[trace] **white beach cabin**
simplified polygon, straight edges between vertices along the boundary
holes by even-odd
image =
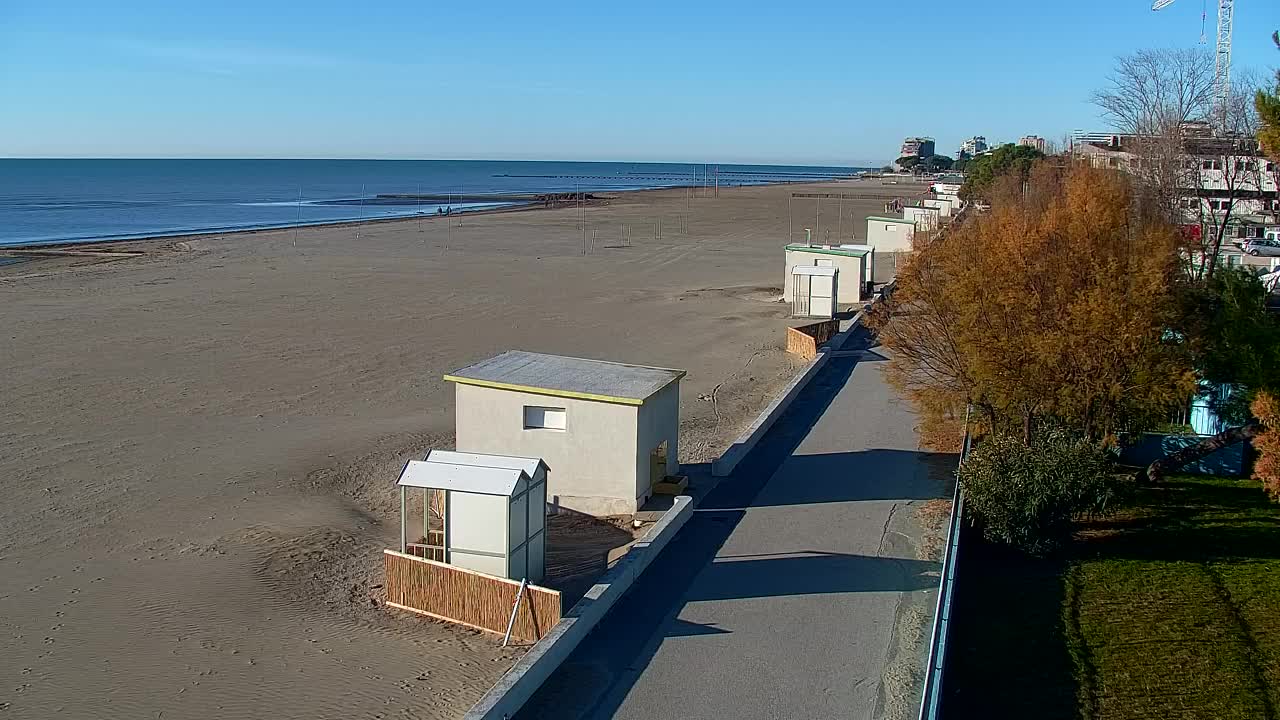
[[[915,222],[917,231],[936,231],[940,225],[940,213],[937,208],[918,206],[907,206],[903,208],[904,218]]]
[[[791,283],[792,293],[791,312],[792,316],[829,319],[835,316],[839,269],[833,266],[798,265],[793,267]]]
[[[937,209],[941,218],[948,218],[958,211],[960,203],[959,198],[941,197],[927,198],[921,200],[922,206]]]
[[[509,351],[444,376],[456,386],[455,435],[459,450],[544,458],[555,470],[549,480],[548,496],[551,504],[597,516],[633,514],[652,495],[655,484],[678,472],[679,382],[685,371],[520,351]]]
[[[795,304],[795,275],[797,268],[804,266],[829,266],[838,269],[840,280],[835,295],[837,304],[843,306],[856,305],[861,301],[872,279],[871,271],[874,258],[874,249],[866,245],[821,245],[800,243],[785,245],[784,250],[784,274],[783,297],[785,303]]]
[[[542,459],[432,450],[423,461],[408,461],[399,479],[401,510],[401,552],[513,580],[541,581],[545,573],[547,466]],[[420,543],[407,541],[417,530],[408,528],[408,496],[412,490],[422,490],[423,523]]]
[[[900,217],[878,216],[868,216],[867,221],[867,244],[872,246],[879,252],[907,252],[912,250],[913,237],[916,229],[916,221]]]

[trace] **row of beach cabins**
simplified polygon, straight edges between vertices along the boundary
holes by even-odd
[[[654,494],[677,494],[686,487],[679,466],[680,370],[512,350],[452,372],[443,378],[455,385],[455,450],[433,450],[405,465],[398,480],[401,519],[399,547],[384,551],[387,606],[498,633],[521,642],[537,642],[562,617],[561,593],[541,585],[548,575],[549,515],[568,511],[598,517],[634,516]],[[927,196],[910,204],[894,201],[898,214],[868,217],[865,244],[787,244],[784,249],[783,299],[794,317],[808,319],[808,324],[788,329],[787,350],[809,356],[838,330],[839,315],[871,299],[876,253],[909,252],[915,232],[931,232],[960,208],[957,183],[935,182]]]
[[[867,217],[866,243],[823,244],[803,243],[786,245],[783,300],[791,305],[791,314],[797,317],[828,319],[834,318],[842,306],[854,306],[869,299],[875,283],[874,270],[876,253],[900,253],[912,251],[916,233],[932,233],[962,210],[963,204],[958,195],[961,183],[944,180],[932,184],[925,197],[910,201],[896,200],[886,203],[886,214]]]

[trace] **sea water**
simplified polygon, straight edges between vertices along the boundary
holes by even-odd
[[[735,185],[817,180],[855,174],[859,168],[834,167],[592,162],[413,160],[55,159],[0,159],[0,246],[91,241],[327,223],[480,209],[502,205],[477,196],[518,193],[593,192],[694,185]],[[388,199],[386,195],[445,195],[444,199],[428,203],[412,198]]]

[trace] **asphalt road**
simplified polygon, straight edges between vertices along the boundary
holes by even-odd
[[[835,356],[732,476],[723,480],[699,502],[694,516],[630,591],[518,715],[521,720],[540,718],[904,718],[916,711],[925,644],[908,640],[931,619],[938,564],[917,559],[914,505],[943,494],[943,481],[955,458],[918,451],[913,414],[882,381],[879,364],[884,360],[875,350]]]

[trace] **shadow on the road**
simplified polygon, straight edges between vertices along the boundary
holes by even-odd
[[[885,356],[872,350],[865,349],[860,352],[860,358],[862,362],[883,362],[889,360]]]
[[[732,633],[731,631],[718,628],[715,623],[709,623],[703,624],[679,619],[675,619],[668,627],[665,637],[681,637],[726,634]]]
[[[782,596],[863,592],[901,592],[917,590],[938,585],[937,563],[919,560],[809,551],[805,552],[734,558],[719,557],[703,570],[685,598],[686,602],[725,600]]]
[[[938,498],[938,479],[919,471],[921,467],[935,467],[934,463],[949,464],[953,469],[957,459],[955,454],[905,451],[888,449],[873,449],[864,451],[791,456],[782,472],[761,492],[753,499],[752,505],[758,507],[874,500],[912,500]]]
[[[891,492],[886,483],[865,485],[820,479],[807,485],[799,480],[789,492],[777,490],[775,498],[757,498],[766,484],[819,420],[859,363],[858,354],[833,356],[737,469],[698,501],[698,511],[623,598],[516,716],[521,720],[540,718],[612,718],[666,637],[717,634],[730,631],[680,621],[677,617],[688,601],[778,595],[913,589],[937,583],[922,576],[924,564],[936,570],[936,563],[857,556],[820,554],[714,562],[718,552],[751,505],[922,497],[922,490],[899,484],[898,492]],[[914,454],[873,451],[814,457],[811,473],[830,472],[831,466],[877,468],[876,472],[895,472],[892,466]],[[721,576],[704,592],[693,586],[702,572]],[[865,348],[868,338],[861,332],[848,349]]]

